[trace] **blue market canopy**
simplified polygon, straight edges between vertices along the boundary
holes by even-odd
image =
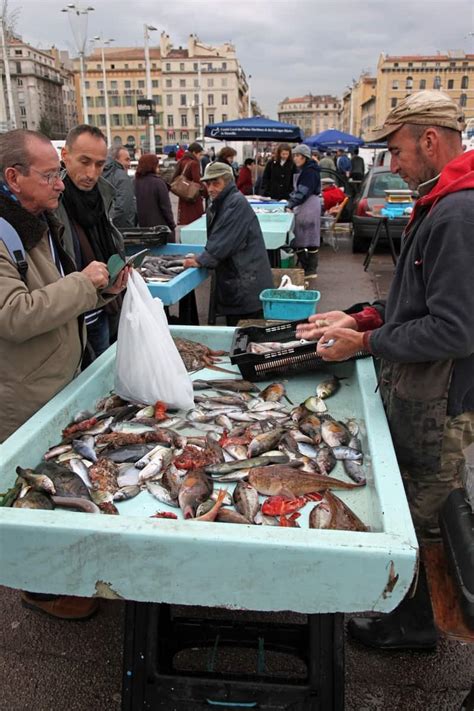
[[[346,150],[350,150],[364,144],[364,140],[353,135],[349,134],[333,129],[329,129],[317,134],[309,137],[304,140],[304,143],[310,147],[322,150],[335,150],[339,148]]]
[[[205,127],[205,137],[221,140],[254,140],[273,141],[300,142],[304,139],[301,129],[297,126],[279,122],[262,117],[251,117],[253,118],[240,119],[218,123],[210,124]]]

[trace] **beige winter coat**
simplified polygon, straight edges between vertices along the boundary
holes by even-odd
[[[0,401],[2,405],[0,416],[0,443],[4,440],[74,378],[79,369],[86,337],[82,314],[94,308],[98,301],[97,291],[87,277],[76,271],[74,264],[62,248],[61,235],[63,229],[52,215],[47,216],[50,232],[59,253],[65,274],[62,278],[51,255],[48,233],[48,225],[5,196],[0,195],[0,215],[16,229],[25,247],[28,266],[25,285],[2,240],[0,240]]]

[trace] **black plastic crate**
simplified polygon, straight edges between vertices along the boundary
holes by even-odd
[[[142,245],[146,247],[158,246],[167,244],[171,231],[169,227],[160,225],[146,228],[137,227],[129,228],[119,228],[123,237],[125,247]]]
[[[281,374],[297,372],[304,370],[318,369],[327,363],[316,353],[316,346],[314,342],[263,354],[247,353],[247,347],[250,342],[262,343],[268,341],[284,342],[297,340],[296,335],[296,328],[298,324],[308,322],[304,320],[291,321],[264,327],[253,326],[236,329],[230,352],[230,359],[232,363],[238,366],[243,378],[252,381],[265,379],[276,374]],[[358,352],[352,359],[369,356],[367,352]]]

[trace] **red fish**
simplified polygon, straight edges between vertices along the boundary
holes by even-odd
[[[154,409],[154,419],[158,421],[163,421],[167,419],[168,419],[168,415],[166,413],[167,407],[165,403],[161,401],[157,401],[155,404]]]
[[[98,420],[94,417],[74,424],[73,424],[63,430],[62,434],[63,438],[68,438],[73,434],[77,432],[85,431],[91,428],[97,424]]]
[[[300,527],[298,523],[297,522],[297,517],[298,519],[301,515],[297,512],[293,512],[290,516],[286,517],[283,515],[280,516],[279,522],[280,526],[285,527]]]
[[[178,517],[175,513],[166,511],[158,511],[153,515],[152,514],[151,518],[175,519],[179,518]]]
[[[291,499],[283,496],[272,496],[265,500],[262,506],[262,512],[264,515],[275,516],[284,516],[300,509],[309,501],[322,501],[322,496],[317,492]]]

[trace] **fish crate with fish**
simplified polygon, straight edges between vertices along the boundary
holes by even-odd
[[[275,375],[290,374],[308,370],[320,369],[325,363],[321,357],[316,353],[316,342],[296,338],[296,329],[299,323],[306,323],[306,319],[302,319],[265,326],[252,326],[236,329],[230,351],[230,359],[232,363],[238,366],[243,378],[253,381],[267,379]],[[366,357],[367,353],[361,351],[352,358],[356,359]],[[323,320],[319,323],[323,326],[327,323]]]
[[[111,348],[0,446],[0,491],[7,492],[17,483],[20,506],[0,506],[2,533],[0,584],[38,592],[119,597],[129,600],[271,611],[282,610],[311,613],[394,609],[408,590],[416,566],[417,545],[370,358],[333,365],[318,373],[295,373],[287,383],[267,382],[259,393],[255,384],[240,379],[237,369],[224,356],[219,363],[233,373],[218,374],[207,366],[194,374],[195,408],[188,413],[168,413],[165,406],[124,403],[107,396],[113,388],[115,347]],[[211,351],[229,351],[235,330],[227,328],[172,327],[172,335],[204,346]],[[89,500],[102,511],[120,515],[102,515],[57,508],[52,496]]]
[[[148,247],[166,245],[168,241],[171,231],[168,226],[161,225],[144,228],[140,227],[134,227],[120,228],[121,233],[123,238],[125,247],[132,247],[141,246]]]

